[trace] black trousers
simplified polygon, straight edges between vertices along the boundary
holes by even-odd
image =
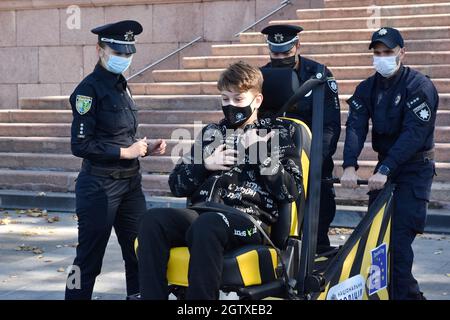
[[[391,244],[393,260],[392,279],[391,283],[393,295],[391,298],[397,300],[414,300],[422,298],[418,283],[412,273],[412,269],[414,258],[414,253],[412,248],[412,244],[417,234],[423,233],[426,221],[426,216],[428,203],[430,196],[432,180],[435,172],[435,167],[433,162],[424,162],[420,163],[410,164],[392,179],[396,186],[393,196],[393,205],[394,205],[391,234]],[[380,192],[370,192],[369,202],[372,203]]]
[[[207,300],[218,299],[223,265],[224,253],[229,250],[248,244],[261,244],[263,241],[260,233],[250,220],[240,214],[208,212],[199,214],[195,211],[188,209],[159,208],[149,210],[143,217],[139,230],[139,245],[138,254],[140,291],[143,299],[161,300],[168,298],[168,284],[166,274],[170,251],[172,247],[188,246],[190,255],[188,278],[189,286],[186,292],[186,299]]]
[[[318,252],[320,252],[322,246],[326,251],[326,248],[330,246],[330,241],[328,236],[328,232],[331,224],[334,218],[336,213],[336,209],[335,192],[333,184],[329,183],[322,183],[321,186],[320,205],[318,231],[318,238],[317,242],[318,248]],[[324,160],[322,167],[322,180],[329,178],[332,178],[333,168],[334,170],[334,164],[331,157]]]
[[[128,296],[139,292],[137,260],[134,251],[134,242],[137,235],[139,222],[146,209],[145,197],[142,191],[140,175],[126,179],[115,180],[111,178],[97,177],[83,171],[79,174],[76,184],[76,211],[78,218],[78,245],[76,251],[76,257],[73,263],[79,269],[80,277],[80,288],[66,286],[65,299],[91,299],[96,277],[100,274],[105,251],[113,226],[117,235],[125,265],[126,283]],[[75,268],[68,277],[73,280]]]

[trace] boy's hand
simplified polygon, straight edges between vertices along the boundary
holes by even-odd
[[[237,159],[236,155],[237,151],[232,149],[225,149],[226,145],[222,144],[216,148],[212,155],[204,160],[204,165],[207,170],[211,171],[228,170],[236,163]]]

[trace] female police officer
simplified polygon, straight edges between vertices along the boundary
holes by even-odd
[[[82,168],[76,183],[76,211],[78,218],[78,242],[77,253],[66,287],[65,299],[90,299],[96,278],[101,270],[103,256],[113,225],[116,232],[125,263],[127,292],[128,297],[139,292],[137,263],[133,247],[133,243],[137,233],[138,220],[146,209],[145,197],[142,191],[138,158],[151,154],[164,154],[166,141],[160,140],[148,146],[146,138],[136,140],[137,121],[135,104],[128,89],[126,80],[122,74],[130,66],[132,55],[136,52],[134,36],[142,32],[142,27],[137,21],[121,21],[116,23],[105,25],[91,30],[98,38],[97,50],[99,61],[93,72],[80,83],[70,97],[73,114],[71,133],[71,142],[72,152],[75,156],[83,158]],[[69,280],[76,275],[77,270],[80,277],[78,286]]]

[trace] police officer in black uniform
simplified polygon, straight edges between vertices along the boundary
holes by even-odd
[[[380,29],[373,34],[369,49],[373,49],[376,73],[359,84],[353,96],[348,100],[349,108],[349,115],[346,126],[346,139],[344,149],[344,173],[341,180],[343,186],[356,188],[358,164],[357,160],[363,148],[368,131],[369,119],[372,119],[372,147],[378,154],[378,162],[374,174],[369,180],[370,202],[374,200],[389,178],[396,185],[393,199],[394,207],[391,242],[393,253],[393,299],[424,299],[417,282],[412,275],[413,251],[411,246],[416,234],[424,232],[427,204],[430,198],[432,179],[435,174],[434,151],[434,135],[435,123],[438,106],[438,93],[431,80],[425,75],[402,64],[405,54],[404,42],[399,30],[385,27]]]
[[[260,31],[267,36],[267,41],[270,51],[271,62],[263,67],[284,68],[293,68],[297,73],[301,85],[318,73],[320,64],[314,61],[301,56],[299,53],[300,46],[299,35],[303,28],[293,25],[271,25]],[[327,84],[325,94],[324,119],[323,152],[322,180],[332,178],[334,163],[332,157],[336,150],[341,130],[340,109],[340,105],[338,93],[338,87],[332,73],[327,69],[326,73],[327,79]],[[326,251],[329,247],[330,243],[328,236],[328,229],[335,216],[336,211],[335,192],[332,184],[323,182],[321,187],[320,212],[318,231],[318,252]],[[310,91],[300,100],[297,106],[293,106],[286,114],[287,116],[299,119],[305,122],[311,129],[312,119],[313,95]]]
[[[142,27],[137,21],[122,21],[92,29],[93,33],[98,35],[97,51],[100,59],[93,72],[80,82],[70,97],[73,114],[73,120],[71,130],[71,146],[73,155],[83,158],[82,167],[76,182],[76,211],[78,218],[78,240],[77,253],[67,282],[65,299],[91,299],[96,276],[100,274],[104,254],[113,226],[117,235],[125,265],[127,292],[128,298],[139,293],[137,260],[134,251],[134,241],[137,235],[138,221],[146,209],[145,197],[142,191],[138,158],[151,154],[162,154],[165,150],[165,142],[160,140],[148,145],[146,139],[136,139],[137,121],[137,109],[129,91],[126,80],[122,74],[127,70],[136,51],[134,36],[142,32]],[[80,277],[78,285],[76,276]]]

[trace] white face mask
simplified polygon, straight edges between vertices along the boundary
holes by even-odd
[[[388,78],[394,74],[399,68],[400,64],[399,63],[399,55],[394,55],[396,56],[390,56],[382,57],[374,56],[373,59],[373,65],[377,72],[381,74],[383,77]]]

